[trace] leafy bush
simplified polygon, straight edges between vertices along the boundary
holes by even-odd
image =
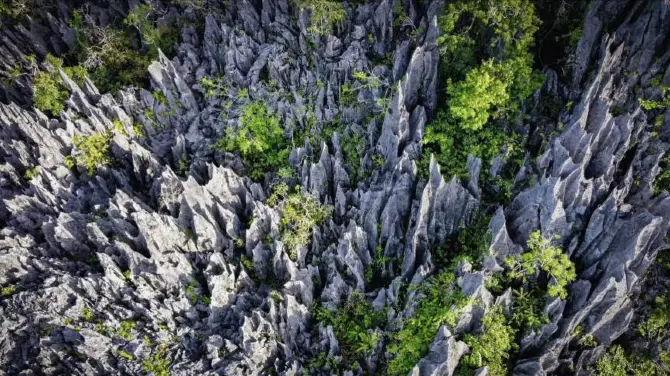
[[[295,193],[289,193],[289,187],[284,182],[276,187],[273,193],[267,202],[270,206],[274,206],[280,209],[282,216],[281,220],[282,230],[282,241],[286,247],[291,258],[295,260],[299,249],[309,244],[312,234],[314,228],[328,220],[332,214],[332,207],[321,205],[317,198],[310,195],[302,194],[298,186]]]
[[[555,278],[555,282],[548,287],[548,292],[549,296],[554,297],[559,296],[562,300],[567,297],[566,286],[576,278],[575,266],[561,249],[552,245],[550,240],[542,237],[539,231],[531,233],[527,243],[528,251],[517,257],[510,256],[505,260],[506,264],[510,269],[508,272],[508,276],[514,279],[520,279],[524,281],[531,277],[534,277],[541,270],[545,272],[551,277]]]
[[[109,143],[111,139],[111,132],[107,132],[104,134],[100,134],[85,136],[74,136],[73,140],[73,144],[76,150],[72,157],[75,164],[85,166],[90,176],[93,174],[97,168],[104,165],[108,165],[111,161],[111,157],[109,153]]]
[[[15,21],[20,19],[24,17],[32,12],[32,2],[28,0],[4,0],[0,2],[0,16],[9,18]]]
[[[544,314],[544,291],[536,288],[529,291],[522,287],[513,291],[514,297],[512,313],[511,314],[510,323],[514,328],[521,329],[527,328],[530,329],[538,329],[543,325],[549,323],[549,317]]]
[[[654,303],[654,307],[647,318],[638,328],[639,333],[644,337],[658,341],[661,341],[670,334],[666,329],[667,324],[670,322],[670,314],[668,310],[668,307],[663,297],[660,296],[655,298]]]
[[[487,122],[491,113],[492,107],[501,106],[505,104],[509,99],[509,95],[507,91],[507,84],[503,82],[495,76],[493,61],[487,61],[483,65],[468,72],[466,76],[465,80],[452,84],[448,84],[447,91],[450,97],[449,102],[449,110],[451,115],[460,125],[464,129],[475,131],[480,130]]]
[[[600,376],[664,376],[668,374],[667,370],[670,363],[670,354],[664,351],[660,354],[658,362],[652,360],[647,357],[632,355],[627,355],[622,347],[618,345],[613,345],[608,351],[598,362],[595,366],[595,375]]]
[[[345,14],[344,8],[341,2],[336,0],[296,0],[297,5],[301,9],[307,8],[311,10],[310,25],[307,30],[310,33],[317,35],[327,35],[331,33],[333,28],[344,20]]]
[[[94,317],[94,314],[92,310],[88,307],[83,307],[80,313],[81,314],[81,318],[86,321],[92,321]]]
[[[169,372],[168,368],[170,364],[170,360],[166,359],[167,348],[166,344],[161,344],[155,352],[142,362],[142,366],[144,371],[155,376],[169,376]]]
[[[134,356],[131,354],[123,350],[118,350],[119,355],[124,358],[130,361],[134,360]]]
[[[39,176],[39,167],[37,166],[33,166],[35,167],[26,170],[24,174],[24,178],[29,181],[31,181],[38,176]]]
[[[17,287],[14,285],[8,285],[10,286],[2,287],[0,290],[0,295],[4,296],[8,296],[12,295],[17,291]]]
[[[374,332],[373,329],[378,328],[383,328],[386,324],[386,315],[384,311],[375,311],[360,292],[356,291],[350,295],[346,303],[335,312],[323,307],[317,307],[315,313],[316,319],[325,325],[331,325],[340,346],[340,351],[343,358],[344,367],[350,366],[358,360],[361,360],[373,350],[379,338],[378,332]]]
[[[136,327],[136,323],[133,321],[129,320],[125,320],[120,323],[120,326],[116,333],[119,337],[128,341],[130,341],[134,339],[136,337],[132,334]]]
[[[510,351],[516,348],[515,337],[515,330],[508,324],[505,316],[498,305],[490,309],[484,316],[482,322],[482,334],[475,336],[469,333],[463,338],[470,348],[470,354],[462,358],[463,365],[467,367],[476,368],[487,366],[490,376],[503,376],[507,375],[507,370],[506,365]]]
[[[64,110],[64,103],[68,96],[68,92],[62,86],[60,77],[53,73],[41,71],[37,73],[33,79],[33,87],[34,103],[35,107],[43,111],[47,111],[53,115],[57,115]]]
[[[441,172],[447,176],[456,176],[462,178],[468,178],[468,171],[466,167],[467,158],[470,154],[483,160],[486,165],[500,153],[506,151],[508,155],[515,155],[520,152],[519,139],[515,134],[509,134],[501,127],[485,127],[479,130],[463,129],[448,112],[440,112],[427,128],[423,141],[425,149],[419,163],[421,172],[427,173],[430,154],[434,154],[441,168]]]
[[[437,20],[442,33],[438,40],[441,74],[447,80],[446,110],[438,114],[435,120],[426,126],[425,147],[420,171],[425,173],[430,153],[434,153],[442,168],[443,173],[462,177],[466,174],[465,165],[468,154],[482,158],[486,165],[502,150],[508,156],[513,155],[517,136],[513,132],[491,122],[492,118],[515,121],[522,102],[540,86],[543,79],[541,75],[533,71],[533,58],[529,50],[534,42],[534,35],[540,22],[530,0],[458,0],[448,3]]]
[[[455,282],[455,277],[453,273],[443,272],[429,280],[420,290],[425,295],[420,301],[412,317],[406,320],[402,328],[393,338],[388,350],[393,356],[388,366],[388,373],[395,375],[406,375],[412,368],[428,351],[430,345],[438,331],[439,327],[444,324],[454,327],[461,311],[470,301],[463,296]]]
[[[34,103],[35,107],[43,111],[47,111],[53,115],[59,114],[64,108],[64,102],[68,99],[69,93],[58,71],[60,69],[79,85],[83,85],[87,74],[86,68],[79,66],[63,67],[63,60],[52,55],[48,54],[45,59],[48,70],[37,72],[33,79],[33,87]]]
[[[228,128],[224,137],[216,142],[214,148],[223,152],[238,152],[250,170],[250,176],[255,180],[261,179],[266,172],[274,172],[287,163],[290,150],[290,146],[277,117],[269,112],[264,102],[256,102],[246,106],[240,118],[240,126],[235,130]]]
[[[144,86],[148,81],[147,67],[156,56],[159,47],[169,56],[178,38],[178,29],[173,27],[160,27],[156,26],[154,9],[145,4],[133,8],[122,24],[103,26],[96,25],[93,18],[78,10],[73,10],[73,16],[68,22],[75,34],[76,45],[71,54],[72,59],[79,61],[90,71],[90,77],[102,92],[117,90],[126,85]],[[146,46],[144,50],[132,43],[137,32]]]

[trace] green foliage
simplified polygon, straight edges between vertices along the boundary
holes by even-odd
[[[94,313],[93,312],[89,307],[85,306],[86,307],[83,307],[80,313],[81,318],[86,321],[92,321],[94,317]]]
[[[171,29],[158,26],[152,19],[154,11],[150,5],[144,4],[140,4],[131,10],[124,21],[124,24],[136,28],[139,32],[144,43],[149,46],[153,54],[159,48],[165,51],[170,51],[176,42],[176,37]]]
[[[309,33],[317,35],[327,35],[332,33],[333,28],[340,24],[344,19],[345,15],[345,11],[341,1],[333,0],[295,0],[300,9],[311,9],[310,24],[307,30]]]
[[[393,356],[388,366],[388,374],[399,375],[406,375],[412,368],[428,351],[430,345],[438,331],[439,327],[444,324],[454,327],[461,311],[470,301],[463,296],[455,282],[454,274],[447,272],[443,272],[428,280],[421,290],[424,296],[420,301],[412,317],[406,320],[402,329],[393,338],[388,350]]]
[[[40,71],[35,76],[33,79],[33,87],[34,103],[35,107],[43,111],[47,111],[53,115],[59,114],[64,108],[64,103],[68,96],[68,91],[63,87],[61,78],[55,73]]]
[[[539,23],[538,17],[530,0],[456,0],[447,4],[437,21],[442,33],[438,40],[441,74],[446,80],[446,109],[437,115],[435,120],[426,127],[424,155],[420,163],[420,172],[426,172],[431,152],[435,154],[444,174],[465,177],[465,164],[468,154],[481,158],[486,165],[502,150],[507,157],[514,155],[517,135],[494,123],[492,119],[516,120],[522,102],[540,87],[543,79],[541,75],[532,70],[533,60],[530,52]]]
[[[28,0],[2,0],[0,3],[0,16],[5,17],[14,21],[18,21],[23,18],[31,14],[33,10],[32,5],[32,1]]]
[[[96,169],[104,165],[108,165],[111,161],[111,157],[109,151],[109,143],[111,139],[111,132],[107,132],[104,134],[100,134],[85,136],[73,136],[73,144],[76,152],[73,156],[75,164],[86,167],[89,175],[93,175]]]
[[[39,176],[39,167],[37,166],[33,166],[35,167],[26,170],[24,174],[24,178],[29,181],[31,181],[38,176]]]
[[[363,157],[365,150],[365,138],[357,134],[345,135],[341,137],[340,142],[341,150],[343,154],[343,158],[347,163],[351,170],[349,175],[355,180],[363,176],[363,172],[361,166],[361,158]]]
[[[543,311],[544,307],[544,292],[539,289],[533,289],[528,291],[522,287],[513,291],[514,297],[512,313],[511,312],[510,324],[515,328],[539,329],[541,326],[550,322],[549,317],[545,315]]]
[[[670,97],[665,97],[661,100],[646,100],[642,98],[639,98],[640,105],[643,109],[648,111],[655,110],[661,110],[666,109],[670,107]]]
[[[170,361],[166,358],[167,352],[167,344],[163,344],[146,359],[142,360],[142,366],[145,372],[151,373],[155,376],[169,376],[169,371]]]
[[[58,71],[60,69],[79,85],[83,85],[88,71],[83,67],[78,65],[76,66],[64,67],[62,59],[56,57],[48,53],[45,59],[48,69],[47,71],[40,71],[33,77],[33,89],[34,103],[35,107],[43,111],[47,111],[53,115],[59,114],[64,108],[64,102],[68,99],[69,93]]]
[[[493,61],[487,61],[483,65],[468,72],[466,76],[465,80],[447,86],[447,92],[450,98],[449,103],[449,110],[451,115],[460,125],[464,129],[475,131],[479,130],[487,123],[493,107],[498,107],[504,105],[509,99],[509,95],[507,91],[507,84],[503,82],[495,76]]]
[[[441,172],[449,176],[456,176],[462,178],[468,178],[466,163],[468,155],[480,158],[487,164],[500,153],[506,151],[507,155],[514,155],[520,151],[519,138],[514,134],[509,134],[501,127],[485,127],[479,130],[463,129],[447,112],[440,112],[434,120],[428,125],[423,141],[425,148],[420,164],[422,173],[427,173],[430,154],[433,153],[441,168]]]
[[[124,358],[130,361],[134,360],[134,356],[131,354],[123,350],[118,350],[119,355]]]
[[[654,301],[654,307],[646,319],[638,328],[640,334],[645,337],[657,341],[661,341],[670,335],[666,329],[666,328],[670,320],[670,312],[663,296],[657,296]]]
[[[198,282],[194,279],[192,279],[186,287],[185,291],[187,296],[188,296],[191,303],[195,305],[198,301],[199,299],[199,294],[198,290],[199,286]]]
[[[17,287],[14,285],[8,285],[10,286],[6,286],[0,289],[0,295],[5,296],[5,297],[13,295],[17,290]]]
[[[647,357],[632,355],[627,355],[622,347],[618,345],[613,345],[608,351],[598,362],[595,367],[595,374],[598,376],[664,376],[668,374],[668,367],[670,364],[670,354],[664,351],[659,355],[660,361],[653,361]]]
[[[286,247],[290,258],[295,260],[299,249],[310,243],[313,229],[317,226],[327,221],[332,215],[332,207],[321,205],[317,198],[311,195],[303,194],[297,186],[295,193],[289,193],[289,186],[283,183],[275,187],[273,194],[268,199],[267,204],[275,207],[279,207],[282,216],[281,221],[282,241]]]
[[[554,297],[558,296],[562,299],[566,299],[567,295],[566,286],[576,278],[576,274],[574,265],[563,251],[559,248],[552,245],[550,240],[543,238],[538,230],[530,234],[527,244],[529,250],[517,257],[510,256],[505,260],[506,264],[510,269],[508,272],[508,276],[513,279],[520,279],[525,282],[529,277],[533,277],[541,270],[547,273],[549,276],[554,278],[556,282],[548,287],[548,292],[549,296]]]
[[[515,337],[515,330],[509,325],[505,316],[501,311],[499,306],[494,306],[484,316],[482,322],[482,333],[476,336],[468,333],[463,340],[470,348],[470,354],[462,358],[463,365],[471,368],[488,367],[489,375],[494,376],[503,376],[507,375],[507,369],[506,365],[510,351],[516,348]]]
[[[136,337],[132,334],[136,327],[136,325],[135,321],[129,320],[125,320],[120,323],[120,326],[116,332],[117,336],[128,341],[130,341],[134,339]]]
[[[349,296],[348,301],[335,312],[323,307],[317,307],[315,313],[316,319],[325,325],[331,325],[340,346],[340,351],[343,357],[343,363],[347,366],[351,366],[356,360],[361,360],[373,350],[378,340],[380,340],[378,332],[372,330],[376,328],[383,328],[386,324],[386,315],[384,311],[380,311],[374,310],[363,295],[360,292],[356,291]]]
[[[94,24],[94,19],[75,9],[68,23],[74,32],[75,36],[75,46],[70,54],[72,59],[80,62],[89,70],[90,76],[100,90],[104,92],[117,90],[126,85],[144,86],[148,81],[148,75],[147,68],[151,61],[157,57],[158,48],[162,49],[166,54],[170,55],[178,37],[178,27],[158,27],[156,22],[157,16],[149,5],[143,4],[132,9],[123,23],[102,26]],[[134,42],[137,32],[146,48],[141,49]]]
[[[128,134],[123,124],[119,119],[113,121],[113,127],[115,132],[122,135],[127,136]]]
[[[250,176],[255,180],[260,180],[266,172],[274,172],[287,163],[290,150],[290,145],[279,122],[279,118],[268,111],[265,102],[256,102],[246,106],[240,118],[240,125],[236,130],[228,128],[224,137],[217,141],[213,147],[223,152],[236,152],[241,156],[250,172]]]

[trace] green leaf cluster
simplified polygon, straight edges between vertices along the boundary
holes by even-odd
[[[301,9],[311,9],[310,22],[310,26],[306,29],[309,33],[317,35],[328,35],[332,32],[333,28],[340,24],[345,19],[345,10],[341,1],[333,0],[296,0],[297,6]]]
[[[515,338],[516,332],[509,324],[506,317],[502,312],[499,306],[494,306],[484,316],[482,320],[482,333],[478,335],[467,334],[464,338],[464,342],[470,347],[470,354],[463,357],[461,361],[463,366],[474,369],[486,366],[490,376],[507,376],[507,364],[510,352],[516,348]]]
[[[289,187],[284,182],[275,188],[273,193],[266,203],[271,206],[278,207],[281,212],[281,221],[282,241],[286,247],[290,258],[295,260],[299,249],[309,244],[312,234],[314,228],[330,219],[332,215],[332,207],[323,205],[314,196],[302,193],[299,186],[294,193],[289,193]]]
[[[119,337],[128,341],[130,341],[134,339],[133,331],[135,330],[136,326],[136,325],[135,321],[129,320],[125,320],[120,323],[120,327],[117,329],[116,333]]]
[[[459,0],[448,3],[437,20],[442,33],[438,40],[441,74],[446,83],[445,108],[426,129],[424,156],[420,162],[422,171],[426,170],[430,153],[434,153],[444,172],[462,177],[466,173],[465,164],[468,154],[481,158],[486,165],[501,151],[508,150],[506,157],[513,155],[517,137],[509,127],[502,127],[491,120],[500,119],[516,121],[523,101],[542,85],[543,77],[532,70],[533,58],[530,52],[540,21],[530,0]]]
[[[149,374],[153,374],[155,376],[170,376],[169,370],[170,362],[166,357],[167,353],[167,344],[162,344],[147,358],[142,361],[142,366],[145,372]]]
[[[668,375],[668,369],[670,365],[670,354],[666,351],[662,351],[659,356],[659,361],[654,361],[648,357],[633,355],[627,355],[622,347],[618,345],[613,345],[608,351],[598,362],[595,366],[595,375],[600,376],[664,376]]]
[[[535,231],[530,234],[527,244],[528,251],[518,256],[510,256],[506,258],[505,262],[509,269],[508,276],[513,279],[520,279],[525,282],[530,278],[534,278],[539,271],[547,272],[547,275],[554,278],[555,282],[548,286],[548,295],[552,297],[559,296],[562,300],[567,297],[566,286],[576,278],[575,266],[561,249],[552,245],[551,240],[543,238],[539,231]]]
[[[670,320],[670,312],[664,297],[659,296],[654,299],[654,307],[644,322],[642,322],[638,328],[638,332],[645,337],[659,342],[666,338],[670,337],[670,333],[666,328]]]
[[[218,151],[237,153],[241,156],[250,172],[251,179],[260,180],[268,172],[274,172],[288,163],[288,156],[290,152],[290,142],[284,135],[284,131],[280,125],[279,118],[270,112],[264,102],[252,102],[245,107],[239,120],[240,126],[236,129],[228,128],[224,137],[218,140],[214,146]]]
[[[378,311],[373,308],[362,293],[355,291],[349,297],[346,303],[335,312],[323,307],[316,307],[315,312],[316,319],[323,324],[332,326],[335,335],[340,345],[340,352],[343,358],[341,364],[345,367],[357,368],[354,364],[361,360],[373,350],[380,339],[379,334],[374,329],[386,327],[386,311]]]
[[[449,96],[449,111],[454,120],[464,129],[475,131],[479,130],[487,123],[493,108],[503,106],[509,99],[509,94],[507,91],[507,84],[497,77],[494,72],[495,68],[491,59],[480,66],[468,72],[465,79],[454,84],[449,83],[447,86],[447,92]]]
[[[111,161],[110,151],[109,150],[111,137],[111,133],[109,131],[103,134],[97,134],[86,136],[73,136],[73,144],[76,152],[70,156],[70,163],[83,166],[87,169],[89,175],[93,175],[96,169],[101,166],[108,165]]]
[[[471,301],[461,294],[460,290],[456,284],[454,274],[449,272],[443,272],[431,278],[420,290],[424,296],[420,301],[418,306],[411,317],[404,322],[403,328],[392,337],[392,341],[387,350],[394,355],[388,365],[388,373],[394,375],[406,375],[412,368],[428,351],[431,344],[441,325],[455,326],[462,309]]]

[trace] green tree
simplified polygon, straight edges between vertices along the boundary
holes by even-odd
[[[75,152],[72,157],[74,163],[85,167],[90,175],[92,175],[98,167],[109,164],[111,161],[111,157],[109,151],[109,143],[112,136],[110,132],[86,136],[74,136],[73,140],[73,144],[75,148]]]
[[[289,193],[289,186],[283,183],[276,187],[272,195],[267,201],[268,205],[276,207],[280,209],[282,215],[281,220],[282,241],[286,247],[289,255],[294,261],[297,257],[297,253],[299,249],[309,244],[312,234],[314,228],[328,220],[332,215],[332,207],[321,205],[317,198],[310,195],[303,194],[298,186],[295,193]]]
[[[418,306],[411,317],[404,322],[402,329],[392,337],[392,341],[387,350],[394,356],[388,364],[388,373],[394,375],[406,375],[412,368],[427,352],[441,325],[445,324],[454,327],[462,309],[469,303],[469,299],[462,295],[455,283],[455,274],[448,272],[443,272],[429,279],[425,285],[420,289],[424,296],[420,301]]]
[[[566,286],[576,278],[575,266],[561,249],[552,245],[551,240],[543,238],[539,231],[535,231],[530,234],[527,244],[528,251],[516,257],[512,255],[505,259],[506,264],[510,269],[508,272],[509,277],[525,281],[530,277],[534,277],[540,270],[546,272],[549,276],[554,278],[555,282],[548,287],[548,295],[552,297],[560,296],[564,300],[567,296]]]
[[[341,1],[333,0],[296,0],[296,3],[300,9],[311,9],[310,25],[307,30],[310,33],[318,35],[327,35],[331,33],[333,28],[344,20],[345,15],[345,11]]]
[[[506,364],[509,357],[509,353],[516,348],[515,338],[516,332],[507,322],[508,321],[498,305],[490,309],[484,316],[482,322],[482,333],[476,336],[468,333],[464,338],[470,349],[470,354],[464,357],[462,360],[463,365],[471,368],[488,367],[489,375],[494,376],[503,376],[507,375],[507,369]]]
[[[460,126],[465,129],[475,131],[479,130],[487,123],[492,111],[496,107],[503,106],[509,99],[509,95],[507,91],[507,84],[496,77],[493,61],[489,60],[480,67],[474,69],[467,73],[465,80],[452,84],[448,84],[447,89],[449,96],[449,110],[454,119],[459,122]]]
[[[217,141],[213,147],[220,151],[237,153],[241,156],[250,172],[250,176],[255,180],[261,179],[266,172],[274,172],[287,163],[290,150],[290,145],[279,122],[279,118],[269,112],[264,102],[254,102],[245,107],[239,120],[240,124],[237,129],[228,128],[224,137]]]

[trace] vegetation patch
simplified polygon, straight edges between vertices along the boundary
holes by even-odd
[[[295,260],[299,249],[309,244],[312,234],[314,228],[330,219],[332,215],[332,207],[321,205],[317,198],[307,194],[303,194],[298,186],[293,194],[290,190],[287,184],[283,183],[275,187],[273,194],[268,199],[267,204],[274,207],[279,208],[282,216],[281,220],[282,232],[282,241],[286,247],[290,258]]]
[[[412,316],[404,322],[402,330],[394,335],[388,349],[393,356],[388,366],[388,374],[399,375],[406,375],[419,360],[427,354],[429,347],[441,325],[455,326],[462,309],[471,301],[461,294],[460,289],[455,283],[455,277],[453,273],[447,272],[442,272],[428,281],[420,288],[420,292],[423,296],[420,301],[418,306]]]

